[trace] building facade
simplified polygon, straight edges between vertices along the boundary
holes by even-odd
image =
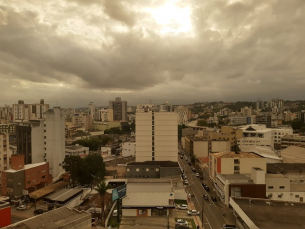
[[[122,101],[120,97],[116,97],[115,100],[116,101],[109,101],[109,109],[113,111],[113,117],[111,121],[127,121],[127,101]]]
[[[49,108],[49,104],[45,104],[43,98],[42,100],[41,98],[40,103],[30,104],[25,104],[23,100],[19,100],[17,104],[13,104],[12,108],[13,116],[13,121],[15,122],[19,122],[31,120],[36,119],[43,119],[44,117],[44,112]]]
[[[178,135],[177,114],[172,112],[146,112],[142,113],[136,113],[136,162],[151,161],[178,161]]]
[[[4,171],[10,168],[10,156],[11,158],[9,147],[9,134],[1,133],[0,134],[0,186],[2,183],[2,175],[3,171]]]

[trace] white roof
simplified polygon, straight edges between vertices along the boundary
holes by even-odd
[[[266,158],[276,159],[281,160],[281,159],[270,147],[258,146],[245,146],[241,145],[239,147],[242,152],[252,152]]]
[[[41,165],[43,165],[47,163],[45,162],[39,162],[41,163],[30,164],[24,165],[24,169],[28,169],[40,166]]]
[[[285,149],[281,151],[281,155],[283,159],[283,163],[305,163],[305,148],[296,146],[290,146]]]
[[[127,183],[127,193],[134,193],[145,192],[149,193],[156,192],[172,192],[171,184],[169,183]]]

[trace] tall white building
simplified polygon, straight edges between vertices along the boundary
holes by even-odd
[[[5,133],[0,133],[0,185],[2,181],[2,172],[8,169],[10,169],[10,165],[9,160],[10,156],[9,143],[9,134]]]
[[[177,114],[170,112],[142,112],[136,113],[136,162],[151,161],[171,161],[178,162],[178,135]]]
[[[106,108],[102,108],[101,110],[100,108],[98,115],[99,113],[99,115],[98,119],[104,122],[108,122],[108,109]]]
[[[15,122],[19,122],[31,120],[36,119],[43,119],[44,117],[44,112],[49,108],[49,104],[45,104],[43,98],[42,100],[41,98],[40,103],[30,104],[25,104],[23,100],[19,100],[17,104],[13,104],[12,110],[13,114],[13,121]]]
[[[175,111],[178,115],[178,124],[187,124],[188,122],[188,116],[189,110],[186,108],[182,106],[180,106],[176,108]]]
[[[54,107],[53,109],[49,109],[45,114],[45,121],[44,125],[45,129],[44,133],[45,149],[45,153],[46,159],[49,163],[50,170],[50,174],[55,178],[60,175],[64,171],[62,167],[62,163],[65,157],[65,119],[64,110],[59,107]]]

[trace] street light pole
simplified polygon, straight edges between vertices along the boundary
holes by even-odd
[[[203,220],[203,210],[204,200],[204,196],[202,196],[202,229],[204,225]]]

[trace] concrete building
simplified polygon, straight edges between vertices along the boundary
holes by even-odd
[[[241,114],[246,117],[249,116],[253,115],[252,114],[252,108],[246,107],[242,108],[241,109]]]
[[[136,162],[147,161],[178,161],[178,135],[177,114],[172,112],[147,112],[143,113],[136,113]]]
[[[2,175],[3,171],[4,171],[10,168],[10,156],[11,158],[9,147],[9,134],[1,133],[0,134],[0,185],[2,185]]]
[[[281,145],[282,149],[285,149],[290,146],[295,145],[293,146],[304,147],[305,149],[305,136],[295,135],[286,135],[282,137],[281,141]]]
[[[162,104],[160,104],[159,109],[161,111],[173,112],[173,107],[169,102],[168,100],[167,102],[166,102]]]
[[[62,229],[60,228],[71,229],[77,228],[88,229],[92,229],[92,220],[91,222],[92,217],[91,213],[83,211],[79,211],[74,209],[70,209],[66,207],[61,207],[37,216],[17,222],[4,228],[6,229],[29,228],[34,229],[43,228]]]
[[[29,192],[36,190],[36,188],[40,188],[45,186],[53,180],[49,173],[49,162],[44,162],[26,165],[24,163],[24,155],[12,155],[12,162],[11,169],[7,170],[2,173],[2,195],[8,196],[12,199],[17,199],[23,195],[25,190]]]
[[[111,121],[127,121],[127,103],[126,101],[122,101],[120,97],[116,97],[115,100],[116,101],[109,101],[109,109],[113,111],[113,117]]]
[[[122,199],[122,216],[124,217],[128,216],[137,217],[145,217],[152,216],[169,215],[171,210],[175,209],[174,198],[174,191],[170,180],[151,179],[149,180],[138,180],[128,179],[126,190],[127,190],[126,197]]]
[[[255,123],[257,124],[266,125],[267,128],[271,128],[272,127],[271,116],[272,115],[257,115],[256,117],[256,121]]]
[[[269,138],[251,137],[241,137],[243,138],[239,138],[237,141],[238,146],[260,146],[269,147],[273,149],[274,148],[274,144],[273,139]]]
[[[40,103],[29,104],[25,104],[23,100],[19,100],[17,104],[13,104],[12,108],[13,116],[13,122],[19,122],[31,120],[36,119],[43,119],[44,117],[44,112],[48,110],[49,106],[49,104],[45,104],[43,98],[42,100],[41,98]]]
[[[16,124],[0,124],[0,133],[15,134],[16,134]]]
[[[136,143],[134,142],[124,142],[122,145],[122,155],[123,157],[134,156],[136,155]]]
[[[304,216],[305,212],[305,203],[292,203],[285,201],[279,201],[267,199],[252,198],[240,197],[230,197],[230,205],[233,209],[236,221],[237,228],[244,229],[282,229],[297,229],[302,228],[305,224],[305,220]]]
[[[251,174],[251,168],[254,167],[260,168],[265,171],[266,171],[266,159],[258,155],[252,153],[238,152],[240,153],[230,152],[221,152],[219,153],[210,153],[209,166],[209,175],[212,180],[216,181],[217,177],[217,173],[220,174]]]
[[[138,104],[136,109],[136,113],[140,113],[149,112],[155,111],[155,105],[153,104]]]
[[[175,111],[178,115],[178,124],[180,125],[189,123],[188,122],[189,110],[186,108],[182,106],[178,106],[175,110]]]
[[[245,116],[231,116],[233,117],[229,117],[230,121],[230,124],[233,125],[244,125],[248,123],[248,118]]]
[[[84,128],[86,129],[84,130],[88,130],[92,127],[92,123],[93,121],[91,116],[85,113],[81,112],[82,113],[77,113],[73,114],[72,118],[72,122],[73,126],[85,127]]]
[[[3,106],[5,107],[0,107],[0,124],[6,124],[10,123],[13,119],[12,108],[8,105]]]
[[[198,158],[203,158],[208,157],[210,152],[225,152],[230,151],[230,142],[226,140],[212,140],[205,137],[195,136],[186,136],[185,139],[185,149],[187,153],[191,156],[195,156]]]
[[[304,181],[305,173],[305,164],[300,162],[298,163],[275,163],[267,165],[266,184],[266,190],[268,198],[275,200],[280,200],[292,202],[304,202],[305,196],[305,185]]]
[[[232,150],[236,144],[237,146],[237,139],[243,137],[243,132],[242,130],[238,128],[234,128],[229,126],[222,126],[219,133],[215,132],[210,133],[210,139],[215,140],[225,140],[230,141],[230,146]]]
[[[48,111],[44,113],[45,118],[44,127],[44,141],[45,149],[44,147],[45,156],[45,161],[49,162],[50,169],[50,173],[54,179],[62,174],[65,170],[61,167],[65,157],[65,121],[64,110],[59,107],[54,107],[53,109],[49,109]]]
[[[93,103],[94,102],[90,102],[88,105],[88,114],[91,118],[91,120],[96,120],[98,119],[97,110],[97,109]]]
[[[255,124],[251,125],[241,126],[240,128],[243,132],[243,137],[251,137],[266,138],[270,139],[274,141],[274,144],[281,144],[281,139],[286,135],[292,135],[293,131],[291,128],[268,128],[264,125],[256,125]]]
[[[265,171],[259,168],[251,168],[251,175],[239,174],[217,174],[217,179],[214,185],[216,191],[219,198],[225,205],[229,206],[229,201],[230,197],[241,197],[262,198],[266,198],[266,194]]]
[[[84,147],[77,144],[75,145],[69,146],[65,146],[65,156],[74,156],[87,157],[85,156],[89,155],[89,147]]]
[[[103,108],[98,111],[99,112],[98,115],[98,120],[102,121],[103,122],[108,122],[108,110],[107,108]]]

